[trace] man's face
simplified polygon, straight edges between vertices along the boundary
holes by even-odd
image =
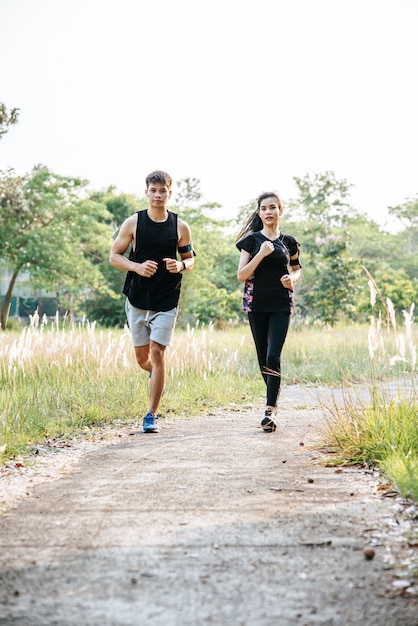
[[[166,184],[160,183],[150,183],[149,187],[145,192],[149,202],[150,206],[155,208],[162,207],[166,206],[171,195],[171,190]]]

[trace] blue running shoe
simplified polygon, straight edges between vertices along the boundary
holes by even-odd
[[[143,421],[143,432],[146,433],[155,433],[159,432],[158,419],[159,418],[155,416],[153,412],[149,412],[144,416]]]

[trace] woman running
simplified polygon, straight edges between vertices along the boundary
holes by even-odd
[[[288,330],[291,314],[294,310],[293,286],[301,278],[301,267],[299,257],[299,244],[294,237],[280,232],[279,223],[284,208],[279,197],[275,192],[265,192],[258,197],[256,210],[252,213],[238,235],[236,244],[241,253],[237,275],[238,280],[245,283],[243,299],[243,308],[247,313],[256,349],[259,366],[266,385],[266,404],[261,424],[264,432],[272,432],[276,430],[275,413],[280,392],[281,376],[281,354]]]

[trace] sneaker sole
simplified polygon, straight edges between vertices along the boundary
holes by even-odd
[[[261,422],[261,425],[264,431],[267,432],[274,432],[276,429],[276,425],[274,421],[270,418],[266,417],[265,416]]]

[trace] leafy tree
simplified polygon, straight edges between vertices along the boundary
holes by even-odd
[[[396,259],[397,251],[394,237],[389,233],[384,231],[380,225],[376,222],[359,213],[354,213],[347,222],[347,228],[349,229],[350,237],[348,243],[348,247],[350,254],[367,266],[369,270],[373,273],[374,269],[381,265],[383,259]]]
[[[400,267],[402,267],[408,275],[411,280],[418,276],[418,195],[414,198],[406,200],[403,204],[393,207],[389,207],[389,213],[396,218],[404,228],[394,236],[393,240],[396,247],[396,257]]]
[[[236,278],[237,256],[232,236],[228,234],[229,222],[217,220],[209,215],[211,211],[220,205],[214,204],[205,204],[194,208],[182,208],[181,217],[191,226],[194,247],[197,254],[195,261],[195,271],[184,277],[182,292],[182,315],[190,319],[199,319],[206,322],[211,321],[220,324],[222,319],[237,319],[236,294],[239,286]],[[213,304],[204,312],[205,307],[200,306],[199,302],[203,301],[207,304],[211,298]],[[219,305],[217,309],[215,302]]]
[[[318,243],[323,249],[322,259],[317,264],[315,269],[317,277],[309,294],[308,306],[310,303],[310,309],[316,312],[316,318],[332,326],[343,316],[354,317],[356,299],[359,288],[358,284],[359,272],[358,263],[347,256],[347,243],[344,238],[332,236]]]
[[[292,205],[302,210],[302,216],[319,227],[324,227],[328,230],[332,227],[342,227],[350,214],[352,209],[348,201],[352,185],[344,179],[340,180],[336,179],[334,172],[327,171],[323,173],[307,174],[303,177],[294,177],[299,196],[297,200],[290,203]]]
[[[388,208],[388,212],[399,220],[407,230],[418,231],[418,193],[415,198],[407,199],[403,204]]]
[[[224,288],[217,288],[210,284],[207,288],[202,287],[199,291],[199,299],[195,304],[193,312],[196,319],[205,324],[213,322],[217,328],[223,328],[227,323],[239,320],[241,315],[241,304],[242,298],[241,294],[237,291],[230,293]]]
[[[147,198],[117,193],[113,187],[100,191],[87,191],[87,181],[59,176],[39,166],[29,176],[17,177],[11,171],[0,173],[0,263],[9,271],[11,278],[0,320],[5,327],[15,280],[21,270],[29,271],[33,287],[56,290],[62,308],[82,314],[107,326],[122,326],[126,322],[122,289],[125,274],[109,265],[108,256],[112,240],[127,217],[148,206]],[[394,235],[349,206],[350,186],[346,181],[338,181],[332,172],[295,178],[299,191],[298,199],[288,202],[280,227],[300,240],[303,277],[296,289],[297,308],[300,313],[333,324],[344,316],[350,318],[372,312],[366,274],[358,268],[363,264],[373,276],[382,294],[382,314],[386,297],[391,299],[398,313],[418,299],[418,197],[390,210],[403,227]],[[234,222],[217,218],[218,203],[202,203],[199,179],[187,178],[178,182],[177,205],[171,210],[179,210],[181,218],[190,223],[196,252],[195,271],[184,275],[179,323],[198,321],[220,325],[245,318],[241,308],[242,288],[236,277],[239,254],[235,246],[235,233],[255,207],[254,200],[242,207]]]
[[[29,270],[34,287],[54,289],[61,299],[61,304],[73,311],[91,289],[110,291],[104,281],[101,266],[108,254],[110,240],[109,215],[104,205],[85,196],[87,181],[58,175],[43,166],[39,166],[27,177],[14,177],[11,172],[0,173],[0,239],[1,261],[12,275],[6,292],[4,305],[0,311],[0,322],[3,330],[7,324],[13,290],[17,276],[24,269]]]
[[[110,291],[95,291],[91,293],[91,297],[85,302],[84,307],[87,316],[105,326],[112,327],[123,327],[126,322],[126,318],[124,305],[125,297],[122,292],[124,282],[126,274],[110,265],[106,259],[101,265],[101,270],[104,280]],[[115,238],[123,221],[139,210],[145,209],[148,205],[146,198],[139,198],[133,195],[117,194],[114,187],[109,187],[106,191],[94,192],[89,196],[91,200],[104,204],[110,217],[110,226]],[[109,253],[111,243],[109,243]]]
[[[196,178],[186,178],[180,179],[177,183],[176,202],[176,207],[181,208],[191,206],[198,202],[202,199],[202,194],[200,188],[200,180]]]
[[[231,221],[216,219],[210,214],[221,205],[214,203],[197,204],[201,198],[198,179],[186,179],[178,183],[183,192],[184,203],[180,212],[181,217],[191,226],[193,242],[197,255],[195,261],[195,270],[189,275],[184,276],[183,281],[179,322],[182,323],[185,319],[192,321],[198,319],[204,323],[213,322],[220,326],[227,320],[237,320],[241,314],[239,302],[241,298],[236,277],[237,261],[237,253],[231,233]]]
[[[387,264],[386,266],[378,269],[373,276],[376,283],[379,287],[381,294],[384,299],[389,298],[392,302],[396,311],[401,314],[403,310],[409,308],[411,304],[418,301],[418,282],[417,277],[411,280],[403,269],[396,269]],[[379,303],[377,300],[376,307],[379,308]]]
[[[8,131],[10,126],[15,124],[18,122],[19,114],[19,108],[14,108],[7,110],[5,103],[0,103],[0,141],[3,137]]]
[[[296,237],[301,245],[301,260],[303,268],[302,280],[296,289],[298,310],[304,314],[319,318],[330,323],[335,323],[337,312],[337,304],[326,303],[327,298],[335,296],[337,289],[337,276],[327,276],[327,272],[343,271],[343,281],[349,280],[351,273],[346,265],[347,243],[346,229],[349,218],[353,216],[353,210],[349,203],[349,194],[351,186],[346,180],[337,180],[333,172],[328,171],[320,174],[307,174],[302,177],[294,177],[298,192],[298,198],[289,201],[289,208],[285,207],[282,229]],[[333,247],[338,248],[338,259],[333,260],[328,254]],[[339,317],[343,311],[348,312],[352,308],[347,304],[338,313]],[[344,281],[344,288],[346,294],[347,286]]]

